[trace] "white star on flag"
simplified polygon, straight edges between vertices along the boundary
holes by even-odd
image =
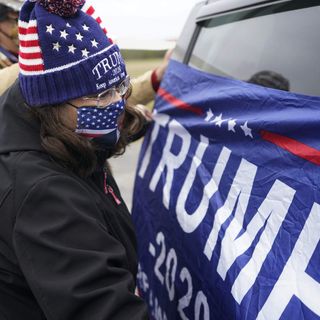
[[[213,114],[211,109],[210,108],[207,112],[207,117],[206,115],[205,121],[207,121],[207,122],[214,117],[214,114]]]
[[[222,114],[218,115],[220,116],[214,117],[216,118],[212,121],[210,121],[216,124],[214,125],[221,127],[222,124],[225,120],[222,119]]]
[[[80,32],[77,34],[76,33],[76,37],[78,41],[82,41],[83,37]]]
[[[55,51],[59,52],[59,50],[61,47],[59,43],[60,42],[55,42],[57,43],[53,43],[53,50],[57,50]]]
[[[69,35],[66,31],[67,30],[62,30],[64,31],[60,31],[60,38],[68,39],[67,38],[68,34]]]
[[[85,24],[81,27],[83,27],[83,30],[88,31],[89,31],[90,28]]]
[[[52,32],[56,29],[53,28],[52,24],[48,25],[45,27],[47,28],[46,32],[51,34],[52,36]]]
[[[67,22],[66,27],[70,27],[69,28],[72,26],[68,23]]]
[[[243,131],[246,137],[247,136],[251,136],[249,137],[253,138],[252,131],[253,130],[248,127],[248,123],[247,120],[243,126],[240,126]]]
[[[76,46],[75,48],[73,44],[69,46],[68,45],[69,51],[67,52],[71,53],[70,52],[74,54],[76,49]]]
[[[94,39],[95,40],[91,40],[92,46],[93,47],[97,48],[99,43]]]
[[[82,51],[82,57],[84,57],[88,58],[89,51],[85,48],[85,49],[80,51]]]
[[[236,120],[232,119],[231,118],[228,122],[228,131],[230,131],[235,132]]]

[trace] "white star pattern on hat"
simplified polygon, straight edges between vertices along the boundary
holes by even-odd
[[[69,54],[70,52],[74,54],[76,49],[76,48],[73,44],[69,46],[68,47],[69,51],[68,52]]]
[[[79,25],[75,26],[70,22],[64,22],[64,28],[56,25],[52,23],[45,26],[46,30],[46,33],[52,35],[52,50],[59,54],[63,55],[67,53],[70,59],[86,59],[99,50],[101,46],[101,42],[96,39],[92,37],[91,31],[93,30],[90,24],[82,22],[79,30]]]
[[[55,30],[52,25],[52,24],[48,25],[45,27],[47,28],[46,32],[51,34],[51,36],[54,30]]]
[[[82,56],[88,58],[89,52],[85,47],[85,49],[80,51],[82,51]]]
[[[85,24],[83,25],[82,26],[84,31],[89,31],[90,28]]]
[[[83,37],[80,32],[77,34],[76,33],[76,37],[78,41],[82,41]]]
[[[69,35],[66,31],[67,30],[62,30],[64,31],[60,31],[60,38],[68,39],[67,38],[68,34]]]
[[[60,42],[55,42],[57,43],[53,43],[53,50],[56,50],[58,53],[59,51],[61,47],[62,46],[58,43]]]
[[[95,40],[91,40],[92,46],[93,47],[97,48],[99,43],[94,39]]]

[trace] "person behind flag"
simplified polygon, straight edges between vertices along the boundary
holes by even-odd
[[[18,26],[17,22],[18,16],[18,12],[12,8],[5,4],[0,2],[0,69],[7,67],[18,61],[18,52],[19,48],[18,41]]]
[[[288,79],[286,78],[281,74],[280,73],[268,70],[264,70],[258,72],[251,76],[249,80],[246,82],[251,83],[266,87],[272,88],[285,91],[290,91],[290,84]]]
[[[20,77],[0,99],[0,315],[1,319],[19,320],[58,319],[63,320],[148,319],[146,304],[135,292],[135,278],[137,270],[136,238],[130,215],[106,161],[111,155],[123,153],[129,136],[139,130],[143,122],[141,113],[126,104],[130,81],[125,64],[118,47],[109,37],[100,19],[93,18],[94,9],[83,0],[27,0],[22,7],[19,18],[20,56]]]

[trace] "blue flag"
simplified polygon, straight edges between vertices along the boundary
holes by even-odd
[[[134,197],[133,216],[137,231],[140,261],[138,279],[139,290],[149,304],[151,318],[156,319],[255,319],[264,320],[291,319],[320,319],[320,180],[320,98],[285,92],[212,75],[199,71],[172,60],[159,90],[155,110],[155,121],[144,142],[139,161]]]

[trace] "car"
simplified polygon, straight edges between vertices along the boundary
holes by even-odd
[[[237,0],[210,0],[196,4],[187,20],[158,93],[155,108],[155,122],[145,138],[139,160],[133,203],[133,217],[137,230],[139,258],[138,286],[140,293],[148,302],[152,319],[274,320],[281,319],[320,319],[320,274],[318,266],[320,259],[320,195],[319,188],[320,166],[320,72],[319,55],[320,41],[318,35],[320,5],[318,1],[281,0],[277,1]]]
[[[320,68],[318,64],[318,52],[320,48],[317,32],[319,5],[318,1],[289,1],[211,0],[211,1],[199,3],[193,10],[177,43],[173,58],[195,68],[211,73],[241,80],[248,80],[261,71],[270,70],[283,76],[290,84],[290,91],[310,95],[320,96]]]

